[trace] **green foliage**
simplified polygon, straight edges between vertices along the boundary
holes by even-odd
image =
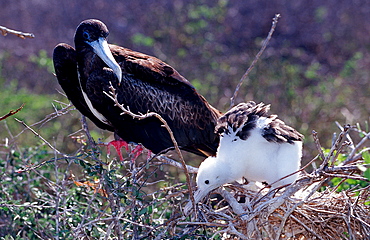
[[[311,79],[317,79],[319,75],[318,71],[320,68],[320,64],[317,62],[314,63],[309,66],[308,67],[304,74],[306,78]]]
[[[354,74],[355,74],[356,69],[358,65],[358,63],[362,58],[363,60],[363,53],[359,52],[356,52],[353,56],[352,58],[347,61],[346,62],[340,74],[343,77],[350,77]]]
[[[30,61],[37,64],[39,68],[45,68],[49,73],[53,73],[54,72],[54,68],[52,59],[48,57],[47,52],[46,50],[40,50],[39,53],[39,55],[32,55],[29,57],[29,61]]]
[[[367,177],[367,181],[360,180],[354,179],[349,179],[343,180],[343,178],[337,177],[332,178],[330,181],[330,187],[336,187],[336,191],[339,192],[350,189],[352,190],[361,189],[366,187],[370,185],[370,165],[367,166],[369,167],[364,167],[363,165],[359,165],[358,167],[361,172],[362,170],[363,174],[362,174],[366,179]],[[342,163],[347,159],[348,155],[346,154],[338,154],[338,158],[336,159],[335,164],[337,166]],[[370,164],[370,153],[369,151],[365,151],[362,153],[362,157],[364,161],[365,166],[366,164]],[[324,154],[328,154],[330,150],[331,149],[323,149]],[[336,154],[335,152],[334,155]]]
[[[152,47],[154,45],[155,41],[153,38],[146,36],[140,33],[138,33],[132,36],[132,42],[138,45],[142,45],[148,47]]]
[[[364,152],[363,155],[362,154],[365,164],[367,164],[369,167],[365,170],[364,174],[364,177],[368,179],[370,182],[370,152],[368,151],[366,152]]]
[[[17,117],[23,120],[27,118],[27,121],[31,122],[35,122],[39,120],[48,113],[52,110],[51,99],[58,96],[54,95],[37,95],[31,94],[28,90],[24,89],[17,89],[18,82],[14,80],[8,86],[3,88],[1,93],[0,100],[5,107],[1,109],[3,115],[4,114],[13,109],[16,109],[24,103],[25,105],[25,110],[20,111]],[[31,114],[34,113],[39,113],[37,114]]]
[[[5,53],[0,54],[0,86],[3,87],[5,83],[5,78],[3,76],[3,65],[4,59],[6,59],[8,55],[9,54],[5,52]]]
[[[328,10],[326,6],[320,6],[322,7],[318,7],[315,11],[315,20],[320,23],[324,21],[324,20],[327,16],[328,12]]]
[[[1,108],[0,115],[4,115],[10,111],[19,108],[23,103],[24,105],[23,109],[16,114],[8,118],[0,123],[0,135],[1,139],[5,138],[10,130],[11,133],[19,133],[24,127],[20,123],[14,120],[14,118],[25,121],[28,125],[38,122],[55,110],[60,110],[63,106],[57,103],[53,103],[53,99],[58,100],[62,99],[62,95],[39,95],[31,94],[27,89],[18,89],[17,86],[18,85],[17,81],[12,81],[10,84],[3,88],[0,97],[0,101],[3,107]],[[42,126],[44,132],[48,137],[53,135],[57,132],[61,132],[63,128],[60,121],[52,121],[47,124]],[[34,137],[27,137],[26,141],[21,140],[25,144],[32,144],[34,141]]]

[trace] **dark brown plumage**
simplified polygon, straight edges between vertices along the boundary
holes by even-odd
[[[125,141],[130,142],[141,143],[156,154],[174,146],[167,131],[159,120],[155,118],[149,118],[142,120],[133,119],[127,115],[121,115],[121,110],[115,106],[113,101],[102,92],[108,92],[111,82],[117,92],[119,102],[130,109],[134,113],[140,113],[155,112],[161,115],[167,122],[173,132],[178,144],[182,149],[203,156],[215,155],[219,140],[218,135],[214,133],[216,122],[221,115],[219,111],[214,108],[197,92],[193,86],[172,67],[156,58],[115,45],[108,45],[105,40],[109,33],[107,27],[101,22],[93,19],[84,21],[76,28],[75,41],[76,50],[66,44],[60,44],[55,47],[53,56],[56,73],[59,83],[71,101],[81,113],[93,121],[98,127],[113,131]]]

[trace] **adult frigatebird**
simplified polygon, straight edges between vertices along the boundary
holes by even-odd
[[[108,44],[106,40],[109,32],[105,24],[98,20],[90,19],[80,23],[76,30],[74,40],[76,49],[64,43],[59,44],[55,47],[53,55],[54,65],[58,81],[69,99],[81,113],[94,122],[98,127],[114,132],[126,142],[140,143],[154,153],[163,152],[174,146],[169,134],[159,119],[152,117],[141,120],[134,119],[130,116],[121,114],[122,112],[104,92],[109,92],[111,84],[116,90],[118,101],[135,114],[144,114],[148,112],[154,112],[160,114],[166,121],[171,129],[178,144],[181,149],[203,156],[215,155],[220,137],[214,131],[216,123],[221,113],[210,105],[185,78],[169,65],[154,57],[119,46]]]

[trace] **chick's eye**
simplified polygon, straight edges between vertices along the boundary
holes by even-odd
[[[89,40],[90,36],[88,32],[83,32],[83,38]]]
[[[209,180],[205,180],[205,184],[209,184]]]

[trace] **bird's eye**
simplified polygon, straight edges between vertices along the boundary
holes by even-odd
[[[84,33],[83,31],[83,38],[87,40],[91,39],[90,38],[90,37],[89,33],[85,31]]]
[[[205,184],[209,185],[207,184],[209,184],[209,180],[205,180]]]

